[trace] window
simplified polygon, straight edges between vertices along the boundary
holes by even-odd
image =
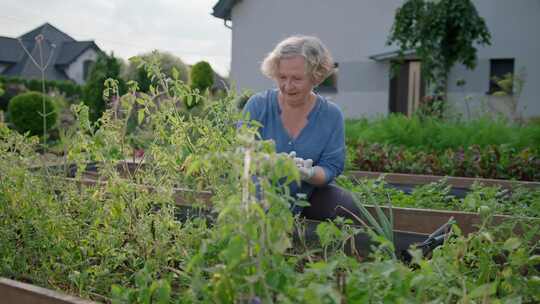
[[[490,71],[489,90],[488,94],[492,94],[499,91],[504,90],[497,83],[498,81],[503,79],[509,75],[507,74],[514,75],[514,59],[490,59]],[[511,86],[506,91],[512,92]]]
[[[315,89],[316,92],[337,92],[337,79],[338,67],[338,63],[334,63],[334,72],[330,75],[316,88]]]
[[[85,60],[83,63],[83,79],[86,81],[88,79],[89,75],[94,63],[94,61],[90,60]]]

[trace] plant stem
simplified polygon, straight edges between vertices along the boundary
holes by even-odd
[[[249,181],[250,177],[249,173],[250,171],[251,157],[251,147],[250,147],[246,149],[244,156],[244,169],[242,178],[243,182],[242,193],[242,201],[243,205],[246,209],[247,210],[248,209],[249,195]]]

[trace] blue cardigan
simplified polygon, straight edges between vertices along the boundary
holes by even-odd
[[[322,167],[325,171],[326,185],[343,172],[345,159],[345,142],[343,114],[337,105],[317,94],[316,103],[308,116],[308,122],[296,138],[291,138],[282,123],[280,115],[281,111],[278,101],[278,89],[271,89],[252,96],[248,101],[244,109],[244,113],[249,113],[251,119],[261,122],[262,126],[259,131],[262,140],[274,140],[277,153],[296,151],[297,157],[313,160],[313,165]],[[315,186],[303,181],[300,188],[294,182],[291,186],[291,195],[296,196],[297,193],[305,193],[309,198]]]

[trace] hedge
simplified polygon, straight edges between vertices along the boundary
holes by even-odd
[[[12,77],[0,76],[0,82],[6,94],[0,95],[0,110],[6,111],[10,100],[15,96],[28,91],[42,92],[42,84],[41,80],[33,79],[26,79],[18,77]],[[67,99],[76,100],[82,95],[82,86],[69,81],[49,81],[45,80],[45,88],[46,92],[57,91],[64,95]]]
[[[18,131],[22,133],[28,132],[32,135],[39,135],[43,134],[43,119],[41,114],[43,111],[43,102],[45,102],[45,109],[46,113],[50,113],[46,119],[46,127],[48,131],[55,127],[57,121],[58,115],[52,98],[37,92],[29,92],[18,95],[11,99],[8,108],[8,113],[11,122]]]

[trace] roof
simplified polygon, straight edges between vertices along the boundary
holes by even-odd
[[[46,23],[16,38],[0,37],[0,62],[8,63],[9,67],[1,73],[7,76],[17,76],[27,78],[41,78],[41,71],[27,54],[24,49],[33,56],[41,66],[45,66],[48,60],[48,64],[45,70],[45,77],[50,80],[70,80],[63,69],[72,62],[87,49],[94,49],[99,52],[100,50],[96,44],[92,41],[76,41],[75,39],[48,23]],[[41,50],[37,41],[37,37],[42,37]],[[40,50],[45,62],[39,62],[40,54]]]
[[[23,49],[22,49],[18,40],[14,38],[0,37],[0,62],[12,63],[16,63],[20,60],[24,53]]]
[[[58,65],[66,65],[72,62],[87,49],[91,48],[99,50],[96,44],[92,41],[76,41],[72,42],[67,42],[63,43],[61,47],[59,56],[54,64]]]
[[[401,53],[400,54],[400,50],[389,50],[391,51],[386,51],[369,56],[369,58],[375,61],[386,61],[393,60],[399,58],[402,54],[405,59],[412,59],[416,58],[416,51],[414,50],[408,50]]]
[[[235,4],[241,0],[219,0],[214,6],[212,15],[218,18],[226,20],[231,20],[231,11]]]
[[[44,23],[44,24],[31,31],[26,33],[19,37],[20,39],[25,40],[34,40],[37,35],[41,34],[48,39],[52,41],[75,41],[75,39],[60,30],[52,25],[48,23]]]

